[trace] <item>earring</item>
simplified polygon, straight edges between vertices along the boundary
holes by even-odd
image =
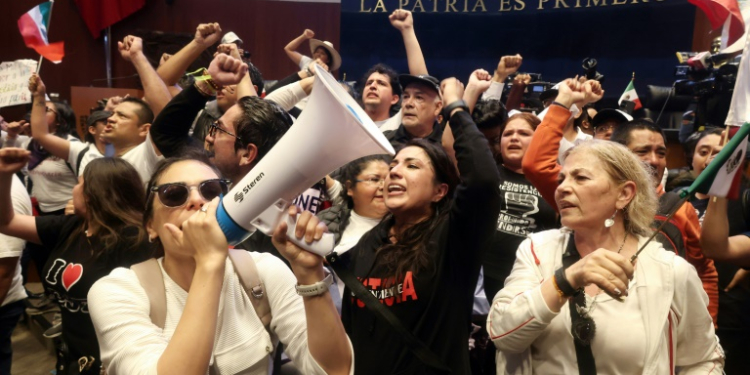
[[[604,222],[604,226],[607,228],[609,228],[613,226],[615,222],[614,219],[617,213],[617,210],[615,210],[614,214],[609,218],[607,218]]]
[[[154,238],[150,236],[148,238],[148,242],[151,243],[155,242],[154,241]]]

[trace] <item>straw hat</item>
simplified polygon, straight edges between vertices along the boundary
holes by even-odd
[[[327,41],[323,41],[316,39],[310,39],[310,44],[311,54],[315,52],[318,47],[323,47],[332,55],[333,61],[328,64],[330,71],[336,71],[340,66],[342,61],[340,54],[336,51],[331,42]]]

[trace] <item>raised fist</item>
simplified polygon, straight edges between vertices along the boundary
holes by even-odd
[[[397,9],[389,16],[389,20],[393,27],[403,32],[405,30],[413,28],[413,19],[412,14],[410,11],[402,9]]]
[[[315,34],[313,30],[307,29],[305,29],[303,33],[303,36],[307,39],[309,39],[314,38]]]
[[[7,174],[12,174],[19,171],[27,164],[30,159],[30,151],[19,148],[4,148],[0,150],[0,173]]]
[[[519,69],[521,65],[523,60],[520,54],[517,54],[513,56],[503,56],[500,60],[498,64],[495,72],[495,76],[500,77],[504,79],[514,73]]]
[[[467,86],[472,87],[482,92],[486,91],[490,87],[491,81],[491,76],[486,70],[482,69],[478,69],[471,73]]]
[[[40,76],[36,72],[32,72],[31,76],[29,77],[29,81],[28,88],[31,93],[33,97],[40,98],[44,99],[46,92],[46,88]]]
[[[226,54],[231,56],[237,59],[241,59],[237,45],[233,43],[229,43],[227,44],[220,44],[217,48],[216,54],[214,54],[214,58],[217,54]]]
[[[446,106],[458,100],[462,99],[464,91],[464,86],[458,79],[454,78],[446,78],[441,83],[441,90],[443,97],[443,102],[445,106]]]
[[[223,86],[235,84],[239,83],[248,70],[248,65],[240,60],[225,54],[218,54],[212,61],[209,66],[208,71],[213,81],[217,84]]]
[[[197,27],[195,35],[194,40],[197,44],[201,45],[206,48],[214,44],[220,40],[222,31],[218,23],[209,23],[205,24],[201,24]]]
[[[528,74],[519,74],[513,79],[514,85],[515,83],[522,84],[520,83],[527,85],[531,82],[531,76]]]
[[[136,56],[140,53],[142,53],[142,39],[131,35],[129,35],[124,38],[122,42],[118,42],[118,49],[122,57],[127,61],[131,61],[132,57]]]

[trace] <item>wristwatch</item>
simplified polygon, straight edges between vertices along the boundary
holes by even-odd
[[[333,277],[331,273],[328,273],[326,277],[322,280],[313,284],[309,285],[296,285],[295,288],[297,294],[303,297],[308,297],[321,295],[329,291],[329,287],[333,284]]]
[[[465,112],[470,113],[468,106],[464,100],[459,99],[448,105],[443,108],[442,113],[444,121],[446,121],[450,119],[451,113],[454,109],[459,108],[463,109]]]

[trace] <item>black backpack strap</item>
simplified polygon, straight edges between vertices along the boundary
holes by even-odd
[[[596,375],[596,366],[591,347],[590,345],[585,345],[575,338],[576,334],[572,331],[573,339],[577,359],[579,375]],[[579,313],[575,305],[586,306],[585,294],[581,292],[576,294],[568,300],[568,304],[571,318],[571,331],[576,326],[576,322],[584,318]],[[571,265],[581,259],[580,254],[576,248],[574,239],[572,234],[568,236],[568,242],[565,253],[563,255],[563,267],[566,269]]]
[[[426,365],[445,374],[450,374],[451,370],[444,363],[429,347],[402,324],[401,321],[367,290],[351,271],[340,260],[338,254],[334,253],[325,257],[338,276],[357,298],[363,302],[374,315],[393,329],[404,341],[409,350]]]

